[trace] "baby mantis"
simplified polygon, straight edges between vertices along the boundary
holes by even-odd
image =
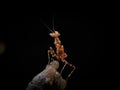
[[[69,78],[76,68],[75,66],[67,61],[66,62],[67,55],[64,51],[64,47],[61,43],[60,38],[59,40],[60,33],[57,31],[55,31],[54,26],[53,24],[53,30],[52,30],[47,26],[44,24],[51,32],[49,35],[53,38],[54,38],[55,51],[50,45],[50,47],[48,51],[48,64],[49,64],[51,60],[56,60],[60,62],[63,62],[64,64],[64,65],[61,70],[60,74],[62,74],[63,71],[66,65],[67,65],[73,68],[72,70],[68,75],[66,79],[67,80]],[[51,55],[52,58],[50,58]],[[53,23],[54,25],[54,20]]]

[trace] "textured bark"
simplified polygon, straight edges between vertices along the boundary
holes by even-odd
[[[58,71],[57,73],[58,66],[59,68],[59,63],[56,61],[51,62],[49,65],[47,65],[45,69],[33,78],[31,82],[30,81],[26,90],[64,90],[66,86],[66,82],[62,77]]]

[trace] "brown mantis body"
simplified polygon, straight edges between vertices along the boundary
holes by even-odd
[[[69,75],[68,74],[67,80],[69,78],[75,69],[75,66],[72,64],[71,64],[64,59],[67,58],[67,55],[64,51],[64,47],[61,43],[60,38],[59,40],[60,33],[57,31],[55,31],[49,34],[53,39],[54,37],[54,41],[55,49],[57,50],[54,50],[51,46],[50,49],[48,51],[48,61],[49,59],[48,63],[50,63],[50,55],[51,55],[53,59],[54,57],[56,61],[57,59],[60,63],[60,61],[64,63],[64,65],[60,73],[62,74],[62,72],[64,69],[66,65],[67,65],[73,68]]]
[[[52,32],[49,34],[52,38],[54,38],[55,51],[52,47],[49,48],[48,53],[48,64],[50,64],[51,60],[57,60],[59,62],[63,62],[64,64],[63,68],[62,68],[60,73],[62,74],[62,72],[67,64],[68,66],[72,67],[72,72],[71,70],[70,74],[68,74],[67,80],[69,78],[76,68],[73,64],[69,63],[66,59],[67,57],[67,53],[64,52],[64,47],[61,43],[60,38],[59,40],[60,33],[57,31],[55,31],[54,26],[54,16],[53,18],[53,22],[52,20],[53,27],[52,31],[45,23],[43,23],[46,27],[47,28]],[[50,57],[51,56],[53,57]]]

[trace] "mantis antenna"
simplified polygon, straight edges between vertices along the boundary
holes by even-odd
[[[40,21],[50,32],[54,33],[54,30],[50,29],[46,23],[44,23],[41,19]]]
[[[53,28],[54,33],[55,32],[54,23],[54,15],[53,18],[52,22]]]
[[[52,26],[53,24],[52,29],[49,28],[47,24],[42,21],[42,23],[50,32],[54,33],[55,32],[54,23],[54,17],[53,15],[52,22]]]
[[[43,22],[44,26],[51,32],[55,32],[53,30],[48,27],[48,25],[47,25],[44,23]]]

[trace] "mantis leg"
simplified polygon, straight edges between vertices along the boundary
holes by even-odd
[[[65,63],[61,70],[60,74],[62,74],[63,71],[66,65],[66,63]]]
[[[69,75],[68,73],[68,77],[65,79],[68,80],[68,79],[74,71],[76,68],[75,66],[70,64],[71,67],[72,65],[73,69],[70,73]]]
[[[50,64],[50,51],[48,49],[48,64]]]

